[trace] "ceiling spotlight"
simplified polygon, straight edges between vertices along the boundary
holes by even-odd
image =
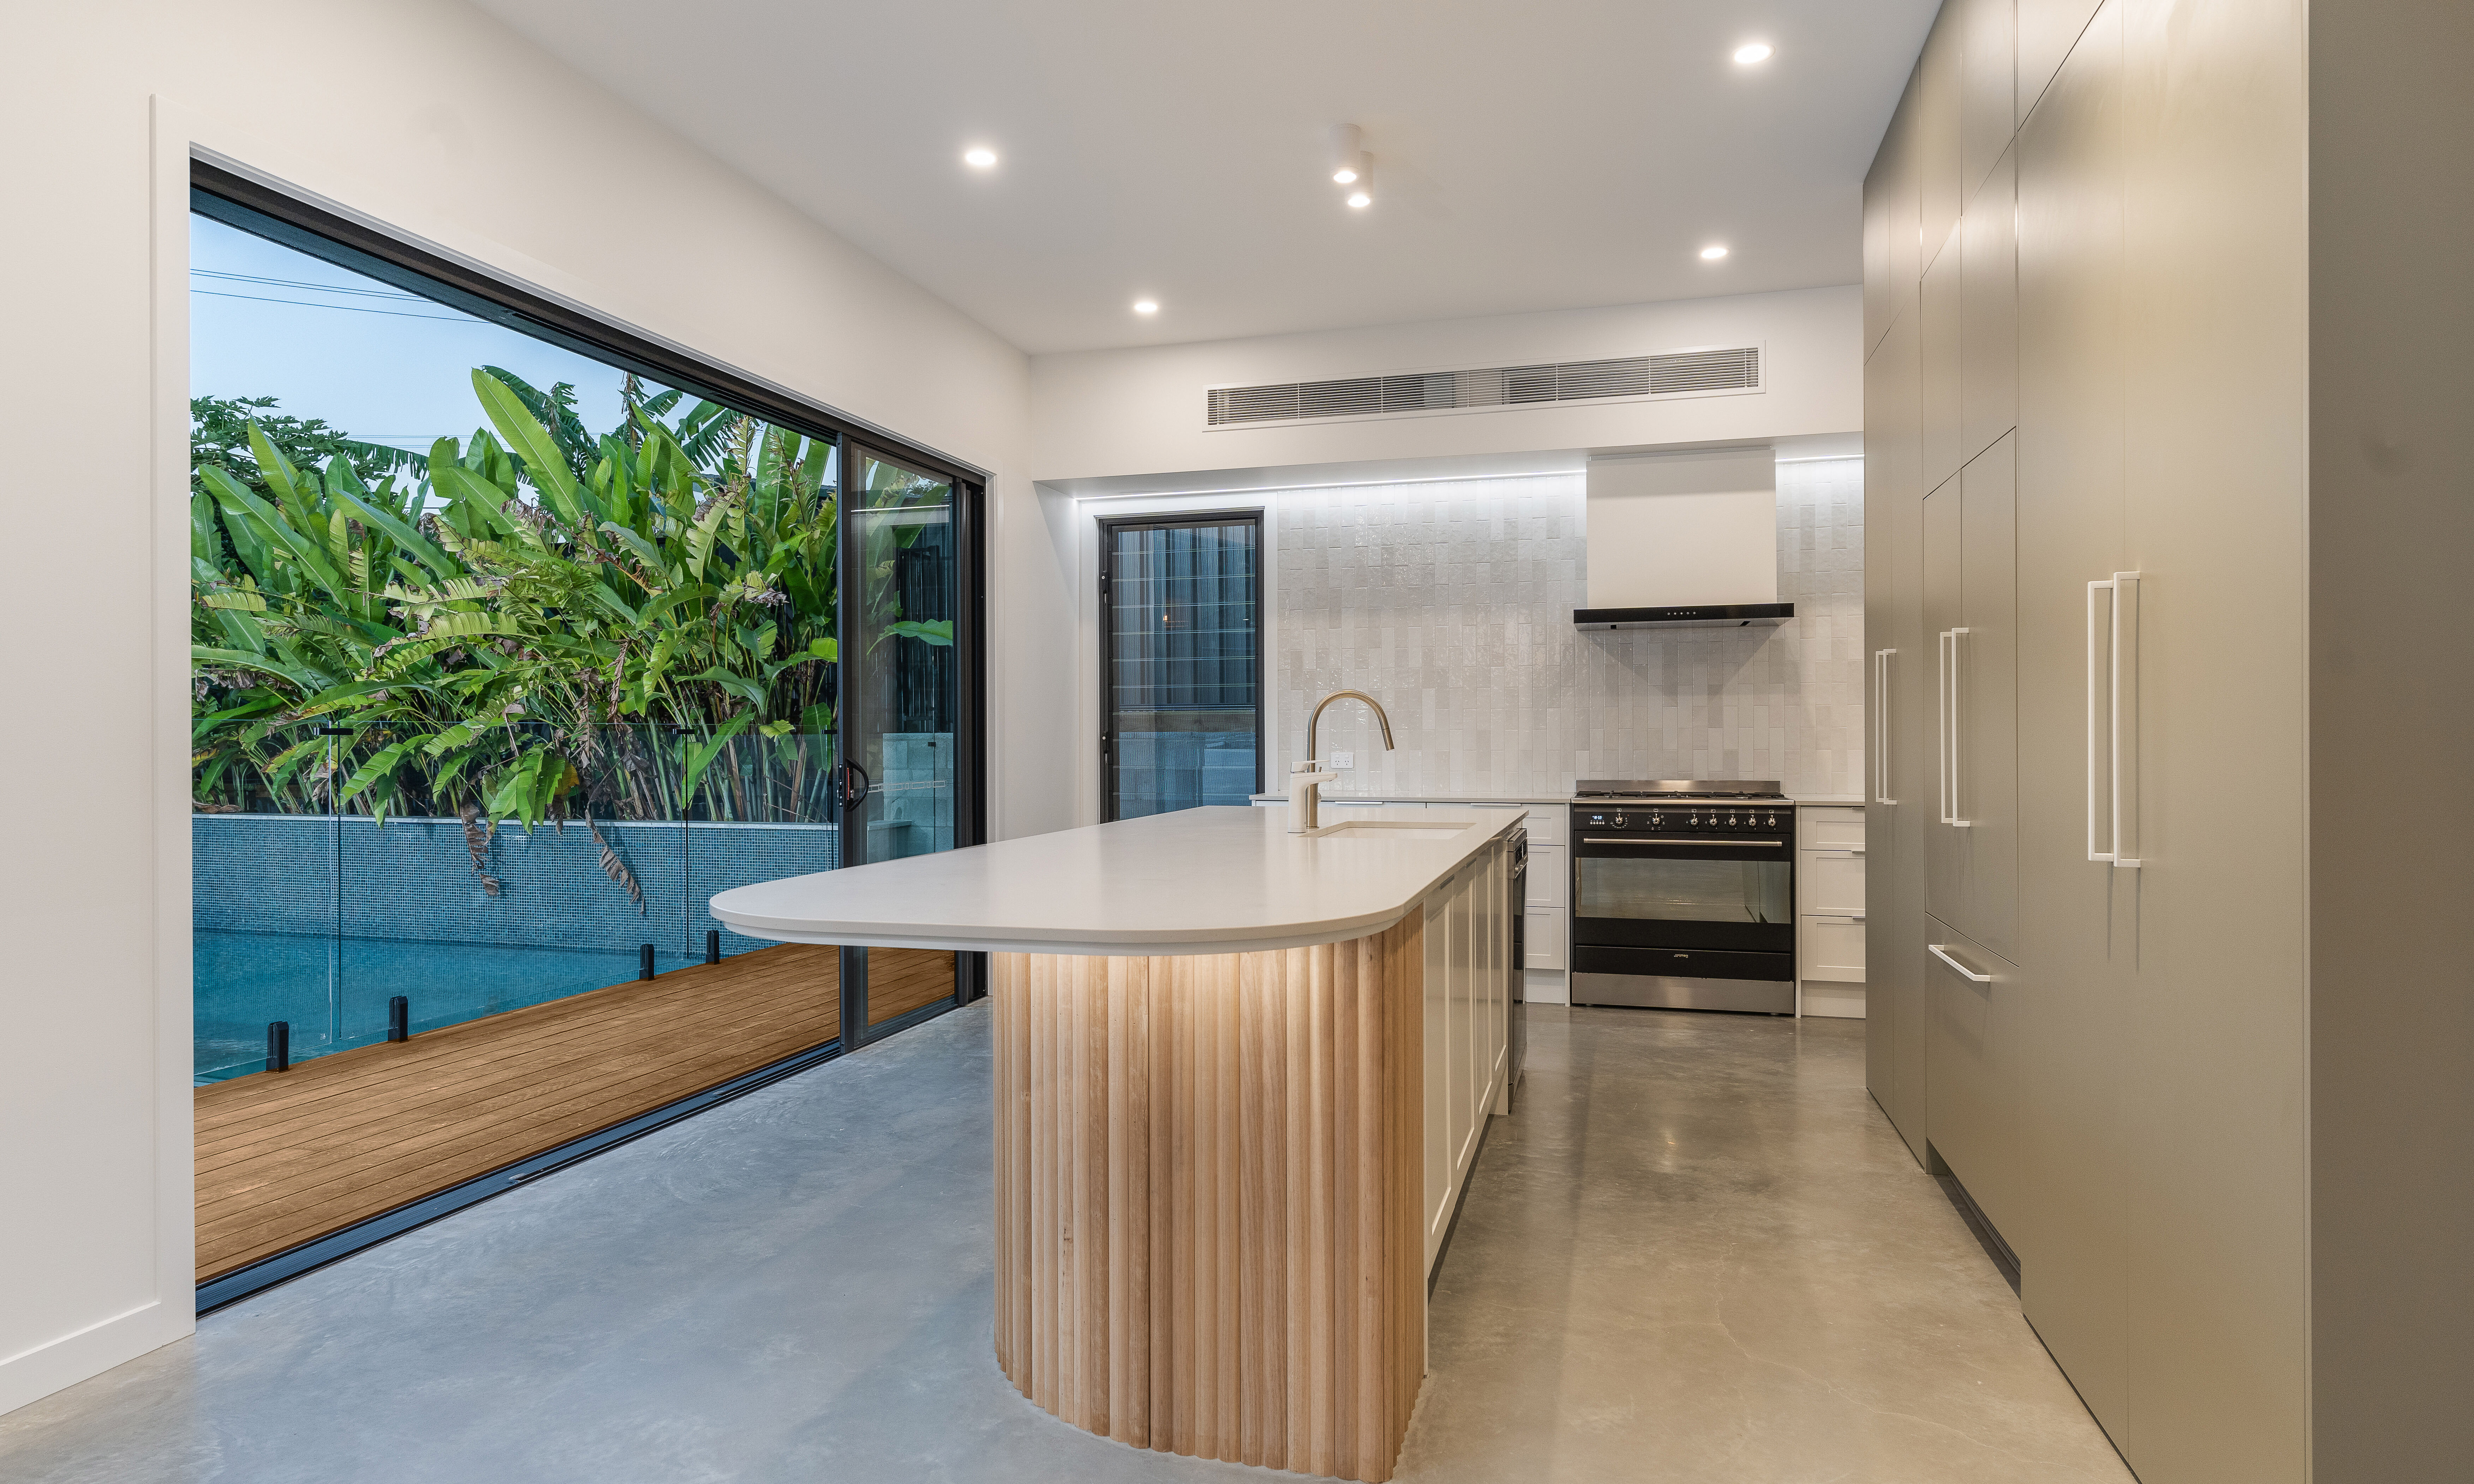
[[[1365,208],[1372,203],[1371,187],[1372,166],[1370,155],[1360,155],[1355,169],[1355,182],[1347,187],[1346,204],[1353,208]]]
[[[962,156],[963,161],[972,168],[983,170],[993,168],[999,160],[995,151],[983,146],[975,146],[966,150]]]
[[[1714,261],[1725,258],[1729,252],[1729,249],[1722,245],[1711,245],[1701,250],[1700,255],[1704,260]]]
[[[1155,300],[1146,299],[1135,301],[1132,306],[1134,312],[1141,315],[1151,315],[1157,312],[1159,305]]]
[[[1344,124],[1332,127],[1329,142],[1329,166],[1331,180],[1343,185],[1354,184],[1360,180],[1364,154],[1362,135],[1359,126]]]
[[[1773,53],[1773,48],[1765,42],[1751,42],[1737,48],[1733,55],[1733,59],[1737,64],[1744,65],[1756,64],[1768,59]]]

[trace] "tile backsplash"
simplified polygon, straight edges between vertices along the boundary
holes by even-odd
[[[1770,628],[1578,633],[1570,618],[1587,595],[1583,474],[1284,491],[1275,501],[1276,728],[1264,775],[1270,787],[1302,753],[1307,713],[1316,700],[1337,688],[1362,688],[1385,703],[1398,750],[1388,754],[1366,708],[1344,702],[1324,714],[1320,750],[1354,752],[1356,764],[1326,794],[1457,797],[1561,797],[1581,778],[1778,778],[1792,795],[1857,794],[1863,788],[1862,464],[1851,457],[1778,466],[1780,599],[1796,604],[1797,618]]]

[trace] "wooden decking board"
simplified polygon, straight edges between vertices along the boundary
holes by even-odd
[[[199,1169],[206,1173],[241,1158],[255,1158],[268,1139],[295,1142],[301,1130],[315,1127],[331,1138],[371,1120],[392,1124],[394,1105],[405,1096],[436,1098],[512,1079],[538,1086],[538,1067],[580,1065],[600,1047],[641,1047],[655,1041],[652,1030],[675,1039],[690,1030],[726,1029],[748,1015],[766,1016],[813,993],[825,1000],[824,1039],[831,1039],[838,1018],[837,984],[810,992],[799,987],[736,985],[726,1001],[704,996],[705,1014],[682,1014],[677,994],[631,1007],[627,1013],[577,1017],[570,1034],[555,1037],[517,1035],[501,1043],[484,1039],[472,1041],[487,1058],[455,1056],[465,1040],[449,1042],[444,1039],[468,1028],[461,1025],[407,1043],[376,1045],[308,1064],[284,1078],[304,1075],[329,1061],[352,1060],[388,1070],[388,1077],[359,1077],[276,1101],[258,1120],[226,1119],[199,1138]]]
[[[331,1120],[342,1108],[382,1107],[414,1082],[437,1089],[443,1076],[492,1077],[499,1064],[560,1060],[592,1043],[640,1043],[647,1026],[676,1026],[699,1005],[726,1011],[708,987],[691,985],[634,1000],[602,998],[649,986],[629,985],[576,997],[593,1003],[567,1008],[561,1025],[523,1022],[508,1026],[503,1037],[485,1034],[495,1020],[474,1021],[424,1034],[398,1046],[381,1043],[305,1063],[284,1074],[272,1089],[249,1077],[201,1089],[201,1152],[216,1154],[301,1122]],[[803,991],[795,982],[761,981],[731,985],[729,997],[765,1006]],[[837,987],[829,982],[813,991],[837,1001]],[[486,1059],[455,1054],[466,1046],[489,1052]],[[223,1092],[226,1088],[243,1089],[248,1097]],[[558,1006],[529,1007],[511,1016]]]
[[[921,1007],[953,993],[954,969],[951,954],[922,954],[934,962],[908,964],[888,977],[890,993],[880,993],[879,974],[872,954],[868,984],[869,1022],[874,1025]]]
[[[691,1080],[707,1066],[729,1068],[759,1055],[770,1061],[830,1039],[830,1017],[810,1017],[771,1027],[740,1027],[741,1035],[712,1038],[658,1055],[623,1045],[605,1049],[599,1055],[554,1064],[549,1081],[527,1084],[517,1066],[478,1089],[463,1083],[437,1089],[426,1107],[452,1107],[452,1121],[406,1127],[401,1106],[375,1131],[364,1123],[282,1145],[239,1170],[227,1170],[214,1198],[201,1200],[201,1231],[212,1231],[232,1208],[263,1214],[275,1204],[259,1191],[271,1184],[284,1186],[284,1201],[315,1204],[322,1186],[376,1177],[390,1164],[424,1165],[437,1158],[529,1137],[535,1130],[571,1126],[578,1109],[597,1109],[608,1103],[642,1102],[642,1086]],[[737,1074],[727,1069],[700,1086]]]
[[[424,1056],[406,1061],[400,1055],[412,1042],[397,1046],[398,1057],[368,1055],[388,1049],[383,1042],[304,1062],[284,1074],[280,1089],[269,1090],[247,1076],[198,1089],[200,1128],[221,1130],[262,1123],[287,1110],[314,1111],[311,1106],[341,1096],[363,1096],[389,1080],[423,1075],[446,1047],[469,1040],[484,1041],[498,1057],[546,1050],[558,1043],[607,1036],[628,1021],[672,1015],[678,1002],[698,1002],[711,996],[711,987],[697,981],[680,985],[667,976],[661,980],[630,983],[423,1033],[415,1040],[424,1047]],[[799,974],[772,969],[731,978],[734,993],[777,990]],[[837,967],[831,949],[823,950],[821,971],[838,993]],[[744,959],[675,971],[676,976],[703,973],[709,967],[727,969]],[[224,1093],[223,1089],[248,1087],[247,1096]],[[788,945],[772,952],[797,951]]]
[[[287,1073],[248,1075],[197,1089],[198,1278],[203,1281],[704,1089],[834,1038],[839,1015],[838,950],[819,945],[782,945],[477,1020],[308,1061]],[[879,948],[870,952],[870,1021],[879,1023],[952,993],[953,954]]]
[[[609,1056],[572,1069],[553,1086],[511,1089],[489,1098],[455,1101],[456,1121],[408,1138],[400,1121],[355,1137],[285,1147],[281,1155],[257,1161],[221,1184],[217,1198],[200,1203],[201,1230],[211,1228],[234,1204],[255,1214],[269,1209],[265,1198],[238,1199],[270,1185],[282,1184],[293,1199],[311,1197],[324,1185],[361,1179],[391,1163],[424,1164],[438,1156],[513,1137],[520,1140],[546,1124],[571,1124],[576,1109],[634,1101],[643,1083],[674,1081],[708,1065],[727,1067],[759,1053],[773,1061],[827,1040],[813,1023],[796,1031],[739,1039],[717,1050],[700,1049],[655,1062],[632,1056]]]
[[[261,1219],[279,1209],[319,1204],[339,1185],[350,1190],[400,1167],[424,1168],[439,1159],[490,1147],[509,1137],[520,1143],[539,1132],[570,1129],[605,1107],[640,1103],[645,1088],[667,1086],[710,1067],[726,1068],[761,1052],[771,1061],[832,1038],[809,1034],[743,1041],[719,1054],[693,1054],[657,1063],[601,1061],[583,1075],[539,1090],[519,1089],[457,1105],[457,1123],[406,1138],[400,1124],[332,1144],[321,1140],[305,1158],[291,1158],[301,1151],[287,1148],[285,1158],[256,1161],[224,1183],[218,1198],[198,1208],[201,1233],[213,1232],[233,1212]],[[564,1137],[572,1137],[617,1119],[605,1118]],[[272,1201],[265,1192],[278,1185],[287,1193]],[[726,1070],[704,1085],[736,1073]]]

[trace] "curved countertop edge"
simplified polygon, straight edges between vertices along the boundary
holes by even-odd
[[[1370,936],[1398,922],[1486,847],[1525,823],[1517,806],[1465,804],[1447,806],[1501,812],[1501,818],[1469,820],[1447,840],[1434,841],[1441,865],[1414,878],[1419,883],[1400,900],[1377,908],[1330,916],[1298,915],[1257,924],[1216,924],[1172,927],[1136,924],[1116,928],[1064,925],[1045,930],[1019,923],[976,927],[960,922],[891,921],[884,918],[803,916],[749,911],[728,903],[728,898],[784,882],[760,883],[716,894],[707,904],[711,916],[742,935],[773,941],[833,945],[900,947],[976,952],[1021,952],[1101,957],[1199,956],[1303,947]],[[962,851],[876,863],[915,869],[930,863],[955,861]],[[1118,826],[1096,826],[966,850],[986,850]],[[838,871],[785,879],[836,878]],[[1259,812],[1240,806],[1227,812],[1260,816]]]
[[[1135,941],[1102,940],[1088,935],[1058,940],[951,935],[895,936],[854,922],[847,932],[811,925],[795,930],[714,914],[742,935],[782,942],[835,945],[979,952],[1017,952],[1080,957],[1207,956],[1313,946],[1370,936],[1395,925],[1419,904],[1364,922],[1336,926],[1328,922],[1276,936],[1222,939],[1153,932]]]

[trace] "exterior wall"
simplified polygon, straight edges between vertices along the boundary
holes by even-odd
[[[1019,352],[461,4],[433,0],[341,6],[254,0],[207,9],[143,0],[12,12],[0,116],[21,141],[15,189],[42,210],[0,248],[10,279],[4,393],[28,424],[79,454],[73,478],[30,462],[2,476],[12,538],[34,560],[0,589],[0,621],[13,634],[62,636],[10,650],[9,690],[54,721],[7,730],[0,765],[24,781],[0,890],[0,928],[17,947],[0,993],[0,1037],[16,1045],[76,1045],[77,1057],[28,1060],[0,1084],[0,1127],[25,1132],[0,1146],[0,1184],[33,1219],[0,1224],[0,1411],[189,1332],[191,1322],[189,826],[186,800],[186,158],[196,147],[970,462],[992,472],[992,824],[1001,834],[1055,826],[1067,813],[1052,787],[1070,673],[1049,647],[1014,643],[1030,623],[1074,621],[1026,474],[1028,369]]]

